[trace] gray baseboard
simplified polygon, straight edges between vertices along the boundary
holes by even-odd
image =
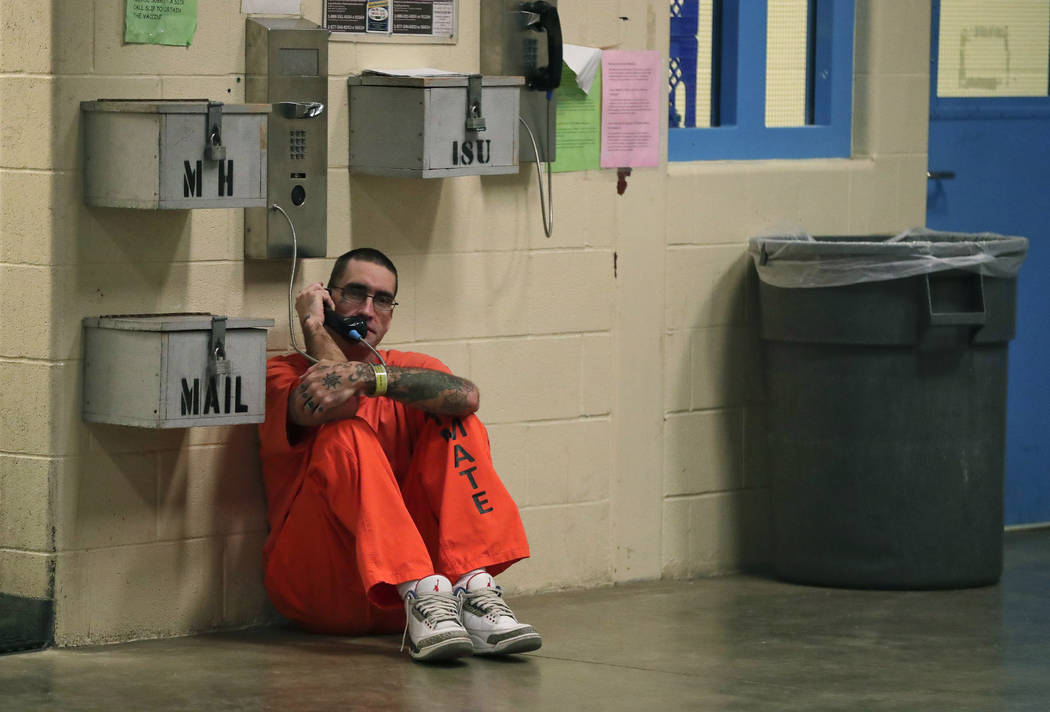
[[[53,600],[31,598],[0,593],[0,654],[44,648],[52,644],[53,638],[54,604]]]

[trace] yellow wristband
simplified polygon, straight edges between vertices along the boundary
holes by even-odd
[[[375,386],[373,396],[378,397],[383,395],[387,392],[388,378],[387,371],[383,365],[379,364],[371,364],[375,374]]]

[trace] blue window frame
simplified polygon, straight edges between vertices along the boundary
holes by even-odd
[[[697,43],[698,0],[675,0],[672,6],[671,33],[668,157],[671,161],[837,157],[850,157],[851,146],[854,0],[809,0],[809,29],[806,125],[794,127],[769,127],[765,126],[767,0],[715,0],[713,37],[711,127],[687,128],[695,123],[695,87]],[[675,88],[685,82],[686,105],[684,115],[674,107]]]

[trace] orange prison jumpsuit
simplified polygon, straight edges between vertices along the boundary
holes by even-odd
[[[454,581],[462,574],[482,566],[495,575],[530,553],[518,510],[492,467],[487,433],[476,416],[438,418],[386,397],[362,398],[356,417],[322,424],[293,446],[287,439],[287,401],[310,364],[299,353],[270,359],[267,365],[266,420],[259,428],[270,532],[264,548],[265,587],[278,612],[313,631],[336,634],[400,631],[404,624],[404,610],[395,584],[439,572]],[[390,350],[382,353],[388,365],[450,371],[442,362],[422,354]]]

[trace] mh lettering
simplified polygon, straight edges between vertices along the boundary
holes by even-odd
[[[184,197],[203,197],[203,178],[204,168],[202,159],[192,163],[187,160],[184,164],[184,170],[183,193]],[[234,163],[232,159],[218,161],[217,182],[217,196],[222,197],[232,197],[234,193]]]
[[[234,195],[233,185],[234,167],[234,163],[232,159],[223,161],[219,160],[218,185],[218,195],[221,197]]]
[[[184,197],[201,197],[203,194],[203,164],[201,160],[196,160],[195,165],[191,165],[190,161],[184,161]]]

